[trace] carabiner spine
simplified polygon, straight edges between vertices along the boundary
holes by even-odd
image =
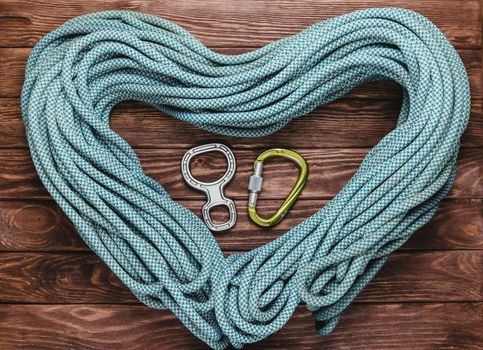
[[[296,152],[280,148],[268,150],[259,155],[255,161],[254,166],[254,171],[250,178],[248,187],[249,193],[248,207],[247,209],[249,218],[258,225],[264,227],[270,227],[275,225],[281,221],[293,205],[298,198],[305,185],[308,174],[308,167],[304,158]],[[258,197],[258,193],[262,191],[263,178],[262,174],[264,161],[269,158],[275,156],[280,156],[293,161],[299,166],[300,170],[299,176],[292,190],[279,209],[270,218],[264,218],[259,215],[256,210],[256,206]]]

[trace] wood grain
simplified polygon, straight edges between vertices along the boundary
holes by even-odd
[[[206,345],[191,335],[171,312],[150,309],[140,304],[105,264],[88,249],[71,224],[40,183],[29,156],[19,105],[25,65],[32,46],[44,35],[72,17],[85,13],[110,9],[129,9],[151,13],[181,24],[209,47],[220,53],[235,54],[253,50],[277,39],[299,32],[315,22],[362,8],[388,6],[387,2],[372,0],[362,2],[318,0],[246,0],[171,1],[167,0],[49,1],[0,0],[0,188],[0,349],[207,349]],[[283,329],[262,342],[245,349],[381,349],[483,349],[483,188],[482,184],[483,148],[483,87],[481,39],[482,5],[480,0],[395,0],[390,5],[417,10],[434,22],[457,49],[469,76],[472,100],[471,117],[462,141],[457,180],[448,198],[443,201],[434,218],[414,235],[388,262],[342,317],[341,322],[331,335],[322,338],[315,333],[312,315],[301,305]],[[199,215],[205,197],[184,184],[179,174],[180,158],[189,147],[213,141],[223,142],[233,148],[237,158],[239,171],[226,192],[236,200],[239,219],[234,229],[214,236],[226,254],[253,249],[276,238],[324,206],[343,186],[356,170],[365,154],[395,126],[400,106],[401,88],[392,82],[384,81],[362,85],[341,100],[321,107],[269,137],[249,140],[223,137],[199,130],[139,103],[127,102],[115,107],[110,125],[136,149],[146,173],[162,184],[174,198]],[[283,221],[273,229],[260,229],[246,217],[247,181],[254,159],[259,152],[270,147],[294,148],[308,158],[310,169],[309,181],[301,198]],[[263,214],[274,212],[293,184],[297,171],[290,162],[276,161],[267,164],[265,185],[258,207]],[[196,176],[203,179],[213,179],[223,171],[224,159],[210,155],[196,158],[191,167]],[[221,220],[222,214],[214,212],[215,219]]]
[[[353,304],[342,317],[341,322],[331,335],[322,337],[315,333],[313,317],[303,307],[299,307],[286,325],[278,332],[261,342],[247,347],[245,349],[271,349],[275,350],[294,349],[314,350],[319,349],[369,349],[373,350],[404,349],[422,350],[459,349],[476,350],[481,349],[483,338],[481,331],[483,307],[483,303],[433,303],[395,304]],[[191,335],[171,313],[133,305],[5,305],[0,308],[0,347],[5,350],[24,349],[81,349],[85,350],[104,349],[146,349],[207,349],[206,345]]]
[[[135,303],[136,299],[99,258],[92,254],[68,253],[1,253],[0,258],[0,303],[58,303],[62,304],[75,303]],[[357,298],[358,302],[411,302],[434,301],[483,301],[481,293],[483,286],[482,277],[483,251],[446,251],[448,252],[396,253],[391,256],[386,265]]]
[[[21,88],[23,83],[25,66],[28,56],[32,52],[30,48],[0,48],[0,97],[4,98],[7,97],[15,98],[20,96]],[[465,66],[469,78],[472,95],[475,99],[482,96],[482,83],[481,79],[482,75],[482,61],[481,50],[457,50]],[[397,84],[387,81],[379,82],[369,83],[355,89],[349,96],[353,98],[373,98],[386,100],[387,99],[400,99],[401,89]],[[216,51],[225,54],[239,54],[247,51],[247,48],[231,48],[224,47],[220,48],[216,48]]]
[[[325,199],[333,197],[347,182],[357,169],[369,149],[304,149],[294,148],[307,159],[310,175],[300,198],[313,199]],[[28,150],[0,149],[0,199],[49,198],[35,171]],[[174,199],[204,199],[203,193],[188,188],[184,182],[179,170],[181,158],[187,149],[178,148],[176,149],[143,149],[137,151],[145,173],[163,185]],[[459,157],[457,178],[448,198],[483,198],[482,178],[483,154],[479,149],[461,149]],[[280,159],[274,159],[267,162],[264,171],[264,189],[261,198],[284,199],[289,192],[297,176],[297,167],[291,162]],[[226,194],[231,198],[247,200],[247,180],[252,172],[253,161],[263,149],[252,149],[248,150],[235,148],[234,153],[239,161],[234,179],[226,189]],[[219,154],[212,155],[208,153],[192,160],[191,167],[195,176],[201,179],[216,179],[223,173],[226,160]]]
[[[0,24],[3,34],[0,38],[0,46],[19,47],[31,46],[44,35],[57,27],[67,20],[79,15],[97,11],[119,9],[140,11],[157,15],[181,25],[208,46],[223,47],[241,46],[246,47],[257,47],[289,35],[299,32],[315,22],[347,13],[361,8],[384,7],[386,3],[375,0],[366,0],[363,4],[348,1],[308,0],[295,1],[284,0],[270,1],[266,0],[260,1],[251,0],[244,2],[244,6],[239,6],[237,1],[222,0],[202,1],[188,0],[181,3],[173,1],[135,0],[122,0],[100,1],[80,0],[73,3],[67,0],[35,1],[4,0],[2,6],[2,14],[0,18]],[[475,0],[462,0],[446,1],[422,0],[415,2],[397,0],[391,2],[390,6],[403,7],[417,11],[426,16],[436,24],[458,48],[481,48],[480,17],[480,3]]]
[[[35,251],[40,252],[89,251],[85,245],[71,223],[53,201],[6,201],[0,203],[0,252],[10,252]],[[443,201],[433,219],[426,225],[415,233],[401,249],[405,251],[425,250],[478,249],[483,249],[483,201],[478,199],[448,200]],[[214,235],[223,250],[240,251],[252,249],[267,243],[276,238],[302,221],[328,202],[324,200],[299,200],[282,222],[273,228],[260,228],[251,222],[246,215],[246,201],[237,200],[238,217],[237,226],[224,233]],[[277,208],[277,201],[267,201],[261,200],[258,207],[261,213],[267,215],[274,212]],[[180,203],[200,215],[203,200],[182,200]],[[215,211],[213,217],[215,221],[221,220],[225,217]]]
[[[400,108],[400,100],[345,98],[321,107],[306,116],[295,120],[278,132],[269,136],[255,139],[237,138],[224,137],[200,130],[192,125],[167,116],[151,107],[138,103],[125,103],[115,108],[111,118],[111,127],[135,148],[187,148],[192,146],[194,139],[198,144],[215,140],[237,148],[265,148],[283,146],[289,148],[310,148],[316,146],[320,148],[353,148],[372,147],[394,128]],[[18,99],[0,99],[0,148],[27,148],[27,143]],[[479,147],[483,142],[483,99],[473,99],[469,123],[462,139],[462,147]]]

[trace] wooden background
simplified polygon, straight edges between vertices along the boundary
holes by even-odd
[[[189,333],[173,315],[142,306],[98,258],[86,248],[68,221],[48,195],[36,176],[28,151],[19,110],[19,98],[27,56],[38,39],[70,18],[89,12],[112,9],[131,9],[156,14],[182,25],[211,48],[229,54],[248,51],[301,30],[315,22],[357,9],[384,5],[384,1],[314,0],[207,0],[203,1],[115,0],[98,1],[80,0],[0,0],[0,349],[205,349],[205,345]],[[476,0],[396,0],[390,4],[419,11],[439,26],[457,49],[465,64],[470,78],[472,95],[472,112],[469,126],[463,138],[457,178],[454,188],[430,223],[414,235],[406,245],[392,256],[387,264],[347,311],[335,331],[325,338],[315,334],[312,317],[302,306],[282,330],[251,349],[481,349],[483,345],[482,261],[483,243],[482,197],[483,119],[481,28],[481,3]],[[394,126],[400,105],[400,88],[388,81],[359,87],[344,99],[321,108],[270,137],[252,140],[218,137],[169,118],[141,104],[126,103],[117,108],[111,124],[137,151],[147,173],[161,183],[174,198],[198,213],[204,199],[202,194],[189,189],[181,179],[179,169],[181,156],[188,148],[211,141],[222,141],[232,147],[236,155],[239,169],[227,193],[238,201],[239,223],[228,233],[215,235],[225,252],[248,250],[268,242],[316,211],[338,192],[355,171],[363,156]],[[279,226],[270,230],[259,229],[248,221],[245,212],[247,196],[246,186],[253,160],[258,153],[272,145],[295,149],[307,158],[310,168],[309,182],[296,206]],[[296,170],[289,162],[275,161],[267,165],[267,179],[261,201],[262,212],[275,210],[295,180]],[[194,174],[205,179],[222,174],[222,157],[200,157],[194,161]]]

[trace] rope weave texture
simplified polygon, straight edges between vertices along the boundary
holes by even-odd
[[[212,52],[182,28],[168,21],[141,13],[118,11],[95,13],[75,18],[47,35],[35,46],[27,64],[21,107],[32,157],[37,171],[45,187],[71,220],[82,237],[144,304],[155,308],[171,310],[191,332],[215,349],[222,349],[231,344],[237,348],[263,339],[282,328],[301,301],[313,312],[318,332],[324,336],[334,329],[341,314],[383,265],[389,254],[402,245],[413,232],[428,221],[453,184],[460,138],[469,118],[470,95],[466,72],[456,52],[441,32],[422,15],[403,9],[386,8],[362,10],[315,24],[297,35],[277,41],[255,51],[233,56]],[[249,252],[224,257],[212,234],[197,216],[172,200],[162,186],[144,174],[134,150],[110,128],[109,117],[112,107],[124,100],[140,100],[174,117],[215,133],[240,137],[255,137],[274,133],[292,120],[340,97],[362,83],[382,79],[392,79],[404,87],[402,106],[396,128],[387,135],[368,153],[357,172],[336,197],[315,214],[274,241]]]

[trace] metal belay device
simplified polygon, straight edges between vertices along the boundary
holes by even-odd
[[[236,170],[236,161],[233,152],[225,145],[218,143],[212,143],[192,148],[185,153],[181,162],[181,169],[182,175],[188,185],[197,190],[205,193],[207,197],[207,201],[202,209],[202,216],[207,226],[213,231],[222,231],[227,230],[235,225],[237,218],[236,206],[233,200],[226,198],[223,191],[226,185],[230,182],[234,175]],[[205,153],[214,151],[222,153],[227,158],[227,169],[223,176],[217,180],[212,182],[204,182],[194,178],[190,169],[190,163],[193,157]],[[218,206],[224,206],[228,208],[229,214],[229,218],[227,222],[219,224],[214,223],[210,214],[210,210]]]

